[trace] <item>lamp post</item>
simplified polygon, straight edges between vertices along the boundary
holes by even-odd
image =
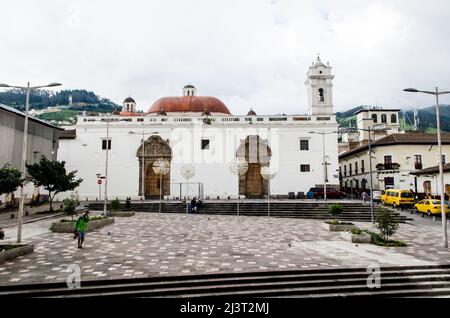
[[[110,139],[109,138],[109,126],[110,118],[108,115],[106,118],[106,144],[105,165],[105,179],[104,198],[104,204],[103,215],[107,216],[107,193],[108,175],[108,158],[109,150],[111,143]]]
[[[244,158],[240,157],[236,157],[230,164],[229,166],[230,170],[234,175],[239,175],[237,176],[244,175],[248,170],[248,164],[246,160]],[[239,218],[239,207],[240,201],[239,184],[238,187],[238,193],[237,210],[237,214]]]
[[[35,86],[30,86],[30,83],[28,82],[26,87],[8,85],[6,84],[0,84],[0,88],[12,88],[25,89],[26,91],[25,115],[23,135],[22,150],[21,170],[22,174],[22,179],[25,179],[26,175],[25,167],[27,158],[27,148],[28,126],[28,113],[29,107],[30,91],[36,89],[42,88],[53,87],[63,85],[59,83],[51,83],[47,85]],[[23,215],[24,213],[24,200],[25,202],[24,193],[24,186],[22,185],[20,189],[19,214],[18,212],[18,224],[17,243],[20,243],[22,239]]]
[[[369,166],[369,177],[370,197],[371,217],[371,223],[374,224],[375,222],[374,204],[373,195],[373,179],[372,174],[373,176],[372,163],[372,148],[371,137],[371,133],[378,130],[379,129],[375,129],[368,127],[370,128],[364,129],[366,128],[357,128],[358,130],[367,131],[368,133],[368,146]]]
[[[442,234],[443,244],[445,248],[448,248],[447,228],[446,215],[445,199],[444,180],[443,173],[442,150],[441,136],[440,125],[440,118],[439,95],[450,94],[450,91],[439,91],[437,86],[434,91],[426,91],[418,90],[414,88],[408,88],[403,90],[406,92],[421,93],[433,95],[435,96],[436,102],[437,140],[438,138],[438,151],[439,159],[438,157],[439,171],[439,175],[441,190],[440,196],[441,198],[441,204],[442,226]]]
[[[160,158],[162,159],[158,159],[154,162],[152,167],[155,173],[159,175],[160,179],[159,187],[160,187],[159,207],[159,213],[161,213],[161,207],[162,187],[162,176],[165,175],[170,172],[170,164],[168,160],[166,159]]]
[[[336,133],[335,131],[329,132],[317,132],[311,131],[308,133],[313,134],[317,134],[322,135],[323,161],[323,175],[324,181],[323,179],[324,185],[323,184],[324,194],[324,201],[327,201],[327,166],[328,164],[326,160],[325,143],[325,135],[331,134],[335,134]]]
[[[144,201],[145,199],[145,150],[145,136],[148,135],[153,135],[158,134],[158,132],[154,132],[146,134],[144,130],[142,130],[142,133],[137,133],[133,131],[129,131],[129,134],[132,134],[137,135],[142,134],[141,149],[141,200]]]
[[[195,168],[193,165],[189,164],[184,164],[181,168],[180,170],[181,174],[186,180],[186,189],[187,187],[186,194],[187,192],[186,199],[186,213],[188,213],[188,206],[189,194],[188,189],[189,179],[191,179],[195,174]]]
[[[270,217],[270,180],[271,180],[275,177],[277,173],[272,167],[268,166],[265,166],[261,167],[261,174],[264,179],[267,180],[268,184],[268,217]]]

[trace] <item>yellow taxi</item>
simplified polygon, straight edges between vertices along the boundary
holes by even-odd
[[[385,191],[385,193],[381,196],[381,200],[384,205],[392,205],[394,208],[399,207],[409,206],[412,207],[415,203],[414,194],[409,190],[398,190],[390,189]]]
[[[420,201],[414,206],[416,211],[422,213],[426,213],[429,215],[437,214],[441,214],[441,202],[440,200],[430,199],[425,199],[421,201]],[[449,206],[447,204],[445,207],[446,214],[450,212]]]

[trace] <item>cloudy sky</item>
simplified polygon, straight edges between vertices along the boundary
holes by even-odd
[[[180,95],[182,86],[190,82],[198,88],[199,95],[217,96],[236,114],[246,113],[252,106],[258,114],[293,113],[306,113],[307,99],[304,81],[309,66],[319,53],[324,62],[329,61],[336,76],[334,84],[334,101],[336,112],[358,105],[377,105],[385,107],[413,107],[433,104],[432,97],[403,93],[402,88],[409,87],[432,89],[437,85],[450,91],[450,2],[446,0],[333,0],[125,0],[71,0],[44,0],[34,1],[17,0],[0,2],[0,82],[19,85],[31,81],[33,85],[57,81],[64,84],[64,88],[84,88],[119,103],[129,94],[137,100],[139,109],[145,110],[159,97]],[[442,102],[450,103],[450,97],[445,97]]]

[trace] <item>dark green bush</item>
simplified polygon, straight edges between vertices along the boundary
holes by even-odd
[[[329,213],[336,219],[343,211],[343,206],[340,204],[336,203],[336,204],[329,205],[328,208]]]
[[[111,210],[114,211],[119,211],[120,209],[120,202],[118,198],[117,198],[111,201]]]

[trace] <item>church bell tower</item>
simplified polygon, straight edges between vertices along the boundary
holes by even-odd
[[[334,113],[333,108],[333,100],[332,91],[334,75],[332,75],[330,66],[327,61],[327,65],[323,64],[319,56],[318,56],[315,62],[313,62],[308,71],[305,85],[307,86],[309,105],[309,115],[331,115]]]

